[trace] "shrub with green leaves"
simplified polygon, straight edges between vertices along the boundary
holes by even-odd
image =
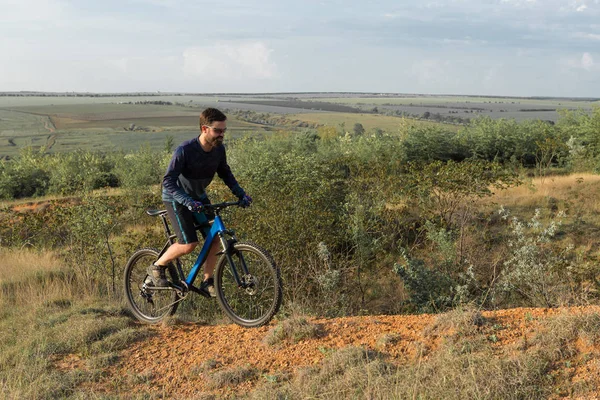
[[[403,139],[400,146],[403,156],[407,161],[416,162],[446,161],[451,160],[461,161],[472,156],[472,150],[466,146],[458,139],[457,134],[444,128],[441,126],[409,126],[403,134]]]
[[[429,220],[447,228],[452,225],[457,214],[460,210],[477,199],[493,195],[491,188],[501,190],[520,183],[515,173],[504,169],[500,164],[476,160],[469,160],[460,163],[451,161],[446,163],[439,161],[428,163],[409,163],[407,167],[405,192],[407,197],[411,198],[415,201],[423,219]]]
[[[63,195],[70,195],[84,191],[89,191],[105,187],[115,187],[119,185],[118,179],[114,172],[114,162],[111,157],[102,153],[80,150],[68,153],[57,153],[52,155],[48,155],[45,164],[50,176],[50,181],[48,192]]]
[[[560,110],[560,117],[557,126],[562,133],[565,142],[570,141],[569,151],[571,159],[576,170],[590,171],[590,168],[600,172],[600,138],[598,134],[600,131],[600,106],[595,106],[590,113],[580,110]]]
[[[127,188],[138,188],[150,185],[158,184],[161,182],[172,154],[172,152],[152,150],[150,147],[146,146],[140,148],[137,152],[127,153],[116,153],[114,159],[114,173],[118,178],[121,186]]]
[[[420,312],[434,312],[445,309],[451,306],[453,302],[453,288],[456,283],[449,275],[435,268],[428,268],[425,264],[423,260],[409,258],[407,254],[402,253],[402,262],[394,264],[393,268],[394,272],[400,276],[410,296],[409,301],[414,310]]]
[[[31,149],[24,149],[16,160],[0,160],[0,199],[7,199],[20,198],[44,195],[47,191],[50,174],[46,165],[43,153],[34,151]]]
[[[564,214],[559,213],[546,224],[542,224],[539,208],[528,222],[519,221],[516,217],[510,220],[511,233],[512,237],[508,244],[510,251],[509,257],[505,261],[495,289],[496,295],[506,299],[521,299],[526,305],[550,307],[564,305],[570,301],[569,293],[577,267],[576,260],[576,255],[572,246],[561,247],[552,241],[560,228]],[[500,209],[503,218],[509,219],[509,212],[504,209]]]

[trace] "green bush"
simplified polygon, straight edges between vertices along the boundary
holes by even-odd
[[[570,246],[563,247],[552,242],[559,229],[564,215],[560,212],[546,225],[542,224],[540,210],[536,210],[534,216],[525,223],[515,218],[511,218],[510,225],[512,237],[508,244],[510,253],[503,266],[495,291],[500,298],[520,298],[526,305],[550,307],[566,305],[574,300],[570,294],[577,280],[578,262],[574,249]],[[503,217],[508,220],[509,214],[507,210],[502,209]]]
[[[15,160],[0,160],[0,198],[7,199],[30,197],[43,195],[47,193],[50,174],[46,168],[43,153],[35,152],[30,149],[26,149],[21,152],[20,157]]]
[[[171,157],[171,152],[163,151],[153,151],[150,147],[146,146],[141,148],[136,152],[126,154],[117,152],[114,156],[114,170],[113,172],[118,179],[122,187],[129,188],[137,188],[161,183]]]
[[[114,163],[109,156],[101,153],[80,150],[70,153],[59,153],[47,156],[46,166],[50,177],[49,192],[64,195],[71,195],[78,192],[95,190],[104,187],[115,187],[119,184],[117,176],[113,173]]]
[[[405,254],[402,262],[395,264],[393,268],[395,273],[399,275],[403,282],[405,287],[409,293],[409,304],[414,311],[421,312],[435,312],[446,309],[452,306],[454,297],[453,288],[457,283],[448,274],[438,270],[434,267],[429,269],[422,260],[412,259]]]
[[[410,126],[404,134],[401,146],[403,156],[407,161],[430,162],[435,160],[446,161],[451,160],[460,161],[470,157],[474,154],[472,149],[466,146],[459,139],[456,133],[437,126],[420,126],[414,127]]]

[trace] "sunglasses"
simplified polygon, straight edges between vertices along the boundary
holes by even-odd
[[[212,130],[217,134],[224,134],[227,130],[227,128],[217,128],[207,125],[202,125],[208,128],[214,129]]]

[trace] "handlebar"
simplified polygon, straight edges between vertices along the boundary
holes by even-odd
[[[241,206],[241,201],[236,201],[234,202],[225,202],[214,204],[208,204],[204,205],[204,208],[209,209],[215,210],[218,215],[219,211],[225,208],[233,206]],[[146,213],[150,216],[166,216],[167,211],[163,209],[159,210],[147,210]]]
[[[225,202],[214,204],[206,204],[205,203],[204,208],[211,209],[216,209],[218,210],[232,206],[241,206],[241,201],[236,201],[234,202]]]
[[[241,201],[237,201],[233,202],[225,202],[214,204],[204,204],[202,209],[206,209],[213,210],[218,214],[218,212],[222,209],[232,206],[241,206]],[[191,211],[195,211],[194,210],[191,206],[187,208]]]

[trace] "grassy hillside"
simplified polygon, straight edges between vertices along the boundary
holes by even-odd
[[[228,160],[239,182],[255,200],[251,208],[227,210],[223,218],[241,239],[251,239],[270,251],[281,268],[285,288],[284,304],[273,325],[259,337],[240,332],[238,336],[253,351],[263,351],[260,362],[281,348],[315,356],[301,370],[236,364],[228,354],[191,367],[181,379],[194,382],[201,375],[214,389],[211,395],[234,393],[239,382],[260,399],[276,393],[296,399],[304,389],[314,397],[326,397],[349,389],[348,396],[448,398],[490,397],[504,389],[502,398],[544,398],[553,394],[588,395],[591,389],[581,370],[595,366],[597,313],[590,309],[589,316],[571,315],[532,328],[533,312],[517,317],[523,329],[512,330],[512,322],[502,319],[502,309],[534,307],[546,310],[595,304],[600,300],[600,253],[597,241],[600,230],[599,144],[597,132],[599,114],[573,113],[557,124],[480,119],[455,131],[439,125],[422,124],[389,116],[399,131],[354,130],[353,120],[330,121],[333,125],[285,131],[271,136],[256,132],[228,142]],[[139,370],[137,360],[157,354],[143,345],[163,341],[161,330],[138,326],[123,306],[120,277],[128,257],[140,247],[160,247],[165,241],[159,222],[145,214],[145,209],[162,207],[159,184],[172,152],[163,146],[127,152],[66,151],[62,152],[25,151],[12,160],[0,160],[0,246],[0,309],[0,385],[7,398],[87,398],[125,394],[146,398],[169,395],[178,370]],[[374,343],[365,331],[386,327],[353,329],[363,315],[427,314],[429,323],[440,313],[440,321],[423,325],[419,333],[400,332]],[[191,329],[187,323],[223,324],[223,316],[214,303],[190,295],[169,323],[184,324],[167,332],[177,335]],[[357,336],[342,342],[335,325],[322,332],[318,319],[345,318],[334,323]],[[208,191],[212,201],[233,199],[229,190],[217,179]],[[100,114],[91,114],[86,121],[97,124]],[[139,137],[162,132],[126,132]],[[239,114],[243,117],[270,119],[259,114]],[[64,139],[78,131],[64,129]],[[502,384],[486,380],[492,373]],[[358,350],[342,350],[349,345],[362,347]],[[422,334],[424,347],[413,336]],[[496,343],[509,344],[505,353]],[[415,385],[422,378],[433,384]],[[458,382],[459,392],[447,382]],[[406,353],[421,355],[404,360]],[[219,326],[206,329],[218,334]],[[121,353],[131,347],[139,352]],[[193,255],[183,261],[190,266]]]

